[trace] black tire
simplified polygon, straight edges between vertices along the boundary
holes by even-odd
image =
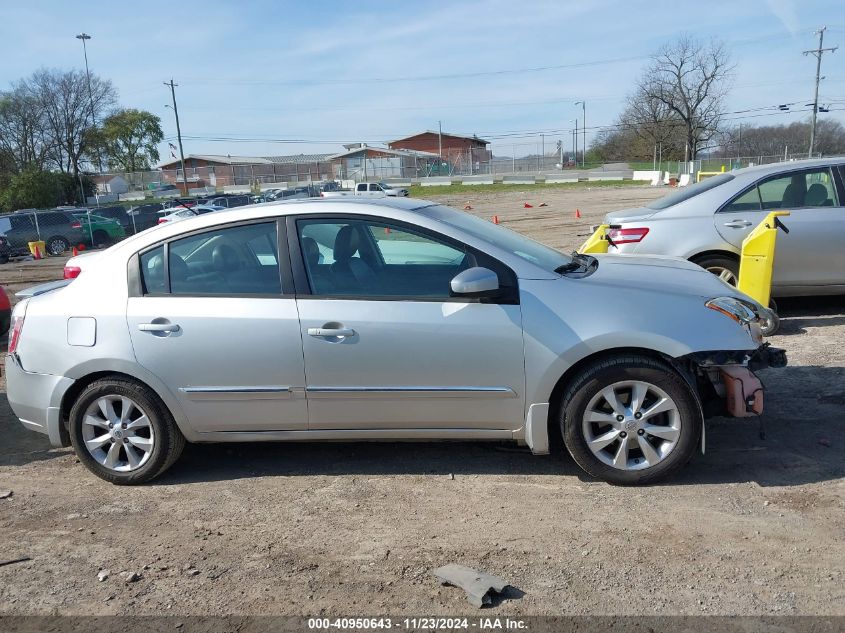
[[[116,376],[98,379],[82,391],[71,408],[69,419],[69,429],[71,442],[77,456],[84,466],[100,478],[117,485],[135,485],[145,483],[162,474],[178,459],[185,445],[185,439],[163,402],[146,386],[127,378]],[[156,438],[151,454],[147,462],[135,470],[119,472],[110,469],[97,462],[85,446],[82,430],[82,419],[89,406],[99,398],[109,395],[125,396],[134,400],[146,413]]]
[[[112,241],[110,237],[106,231],[102,230],[96,230],[93,234],[93,244],[92,244],[95,248],[103,246],[107,246],[111,245]]]
[[[737,259],[721,255],[706,255],[701,257],[692,259],[692,262],[720,277],[720,271],[730,271],[734,281],[727,281],[735,286],[739,276],[739,262]]]
[[[0,266],[9,262],[9,255],[0,255]]]
[[[70,243],[64,236],[54,236],[45,241],[45,246],[47,253],[52,256],[59,256],[70,248]]]
[[[647,356],[631,354],[608,358],[586,367],[572,379],[563,396],[559,413],[561,430],[566,448],[578,465],[590,475],[607,482],[620,485],[635,485],[652,483],[670,476],[680,469],[690,460],[700,439],[703,422],[698,400],[687,382],[667,364]],[[665,392],[676,404],[680,417],[680,432],[675,446],[657,465],[638,470],[622,470],[603,462],[588,448],[582,423],[586,408],[592,398],[606,387],[614,383],[633,380],[651,383]]]

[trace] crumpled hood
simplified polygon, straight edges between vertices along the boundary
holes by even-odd
[[[583,279],[584,282],[620,287],[629,290],[642,290],[655,292],[659,294],[672,294],[699,297],[707,299],[719,296],[731,296],[754,302],[746,295],[697,265],[682,258],[656,255],[597,254],[598,268],[594,273]]]
[[[658,213],[658,210],[645,207],[640,207],[636,208],[626,209],[610,212],[604,217],[604,222],[612,224],[645,220]]]

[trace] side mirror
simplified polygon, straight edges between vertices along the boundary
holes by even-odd
[[[498,277],[494,271],[481,267],[474,267],[463,271],[454,277],[450,283],[452,294],[458,296],[478,297],[495,295],[499,289]]]

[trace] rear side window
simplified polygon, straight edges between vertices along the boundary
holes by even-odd
[[[680,203],[733,180],[734,176],[726,173],[710,177],[688,186],[676,192],[658,199],[647,205],[647,208],[655,210],[662,210]]]
[[[164,247],[160,246],[141,255],[140,260],[141,275],[144,292],[146,294],[162,294],[166,292],[164,258]]]
[[[736,212],[757,211],[761,210],[760,194],[756,186],[735,198],[720,210],[724,212]]]
[[[170,243],[168,254],[168,266],[171,294],[193,295],[197,294],[224,296],[247,295],[276,296],[281,294],[280,272],[276,254],[277,250],[276,222],[268,222],[220,229],[184,238]]]

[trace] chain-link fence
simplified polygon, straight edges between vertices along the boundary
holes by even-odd
[[[150,204],[131,208],[119,205],[96,208],[65,207],[51,210],[23,210],[13,213],[0,215],[0,260],[7,260],[11,257],[34,255],[37,248],[40,255],[59,255],[74,248],[81,250],[104,247],[115,243],[129,236],[156,225],[163,216],[163,204]]]

